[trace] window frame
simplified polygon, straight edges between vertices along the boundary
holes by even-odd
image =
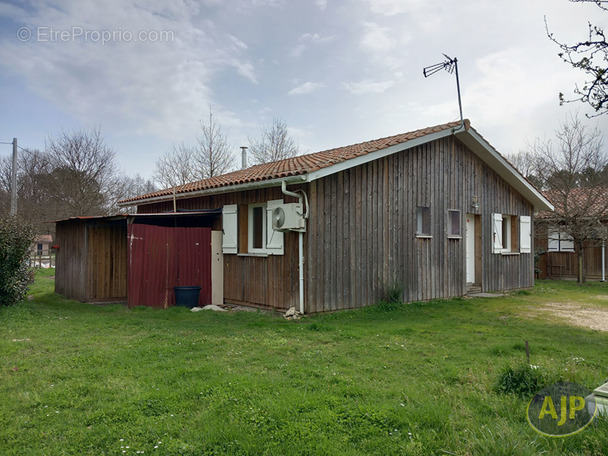
[[[424,206],[420,205],[416,207],[416,238],[432,238],[432,217],[431,210],[429,206]],[[425,227],[425,224],[429,226]],[[426,227],[429,230],[425,230]]]
[[[248,241],[247,248],[247,253],[252,254],[268,254],[267,245],[267,222],[267,203],[255,203],[248,205],[248,218],[247,237]],[[261,225],[262,247],[259,248],[253,247],[254,241],[254,210],[260,207],[262,212],[261,221]]]
[[[574,239],[558,227],[552,227],[547,229],[547,252],[570,253],[575,253]],[[551,241],[557,242],[557,250],[554,246],[552,249]],[[572,247],[564,247],[563,244],[570,245]],[[556,237],[551,237],[552,233],[558,236]]]
[[[521,240],[520,241],[521,229],[521,216],[508,214],[492,213],[492,254],[517,255],[521,253],[529,253],[527,250],[522,252],[520,248]]]
[[[462,212],[458,209],[447,209],[447,220],[446,227],[447,237],[450,239],[462,239]],[[456,233],[452,232],[454,217],[453,219],[454,214],[457,214],[458,226],[458,232]]]

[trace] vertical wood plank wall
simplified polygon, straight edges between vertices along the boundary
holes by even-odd
[[[310,248],[307,259],[308,313],[359,307],[372,304],[382,297],[388,288],[396,284],[405,286],[404,299],[410,301],[463,295],[466,291],[465,248],[465,213],[472,213],[481,215],[482,276],[481,283],[483,291],[494,291],[533,286],[533,267],[532,254],[506,255],[491,254],[492,236],[491,213],[533,216],[533,207],[497,174],[452,136],[414,149],[398,153],[312,182],[310,186],[311,215],[308,235]],[[431,207],[432,238],[416,238],[416,206]],[[447,209],[461,210],[462,239],[447,239]],[[479,211],[472,208],[473,195],[479,198]]]
[[[100,301],[127,300],[127,263],[128,259],[127,244],[127,227],[126,220],[118,221],[92,222],[87,225],[88,255],[86,268],[87,272],[86,279],[87,301]]]
[[[86,225],[84,221],[63,221],[56,224],[56,242],[60,247],[56,255],[56,265],[55,292],[66,297],[82,301],[86,299]]]
[[[56,292],[69,298],[87,302],[125,300],[127,296],[127,245],[126,220],[103,222],[80,220],[72,220],[57,223],[56,232],[57,243],[60,247],[56,260],[56,273],[55,288]]]
[[[576,278],[578,275],[578,262],[577,253],[573,252],[548,252],[539,260],[539,268],[542,272],[539,277],[543,279],[548,278],[558,279],[563,278]],[[588,279],[600,279],[602,276],[602,247],[590,240],[584,242],[584,268],[585,274]],[[548,240],[546,234],[541,238],[535,240],[537,247],[547,251],[548,247]]]

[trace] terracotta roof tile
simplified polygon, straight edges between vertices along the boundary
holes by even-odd
[[[544,195],[554,206],[554,212],[561,215],[583,215],[604,218],[608,218],[608,187],[587,187],[583,188],[572,188],[567,195],[557,190],[545,191]],[[553,213],[544,211],[538,214],[540,218],[548,218],[552,217]],[[565,213],[567,206],[567,214]]]
[[[460,122],[449,123],[365,142],[318,152],[254,166],[222,175],[178,186],[174,189],[177,195],[199,191],[224,187],[235,185],[307,174],[348,160],[431,134],[458,127]],[[173,187],[120,201],[119,204],[133,203],[154,198],[173,195]]]

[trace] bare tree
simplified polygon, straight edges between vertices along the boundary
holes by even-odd
[[[52,229],[48,222],[57,218],[53,205],[49,203],[47,188],[43,183],[47,174],[52,170],[49,154],[36,150],[24,149],[18,154],[17,183],[18,212],[21,218],[25,219],[33,226],[37,233],[45,233]],[[0,187],[5,195],[10,195],[12,160],[6,158],[0,162]],[[2,212],[9,207],[2,203]]]
[[[134,176],[130,176],[123,174],[117,176],[116,181],[117,182],[112,193],[111,201],[112,213],[116,213],[133,210],[137,209],[133,207],[125,208],[118,207],[117,202],[124,199],[132,198],[137,196],[151,193],[158,190],[153,181],[143,177],[139,173]]]
[[[261,138],[256,140],[249,139],[249,150],[256,164],[266,163],[281,160],[287,158],[295,157],[299,152],[298,146],[293,139],[289,136],[286,123],[278,118],[274,118],[271,126],[266,126],[262,127]]]
[[[608,155],[604,147],[602,134],[597,128],[589,129],[576,117],[571,117],[561,125],[555,135],[556,141],[547,140],[543,141],[537,140],[530,153],[535,157],[536,173],[546,195],[555,206],[555,211],[539,216],[538,234],[545,234],[548,227],[557,228],[573,240],[578,262],[578,283],[585,282],[584,255],[585,242],[601,241],[606,239],[606,229],[602,222],[608,219],[608,184],[605,175],[608,165]]]
[[[202,178],[196,163],[194,148],[187,147],[184,143],[171,145],[173,149],[156,161],[156,167],[153,176],[154,181],[164,188],[174,187],[198,180]]]
[[[66,217],[78,215],[103,215],[107,213],[110,207],[111,192],[116,182],[116,173],[115,154],[111,148],[106,145],[99,129],[82,129],[71,132],[62,132],[56,137],[48,138],[46,144],[46,154],[49,156],[51,171],[45,175],[44,185],[49,199],[55,203],[55,211],[62,217]]]
[[[538,169],[537,157],[529,150],[527,151],[521,151],[515,154],[510,155],[506,157],[511,164],[527,179],[540,190],[542,184],[539,180],[539,176],[537,176],[537,167]]]
[[[566,44],[557,40],[549,29],[545,18],[547,34],[552,41],[558,45],[561,51],[558,55],[563,61],[584,72],[587,78],[582,87],[575,86],[574,93],[578,96],[573,100],[567,100],[563,93],[559,93],[561,105],[572,101],[581,101],[590,105],[595,111],[597,116],[608,113],[608,44],[602,27],[588,23],[588,38],[575,44]],[[604,11],[608,11],[605,0],[570,0],[576,3],[594,3]]]
[[[223,133],[220,125],[213,119],[213,115],[210,109],[208,122],[201,121],[202,136],[198,138],[198,143],[195,150],[195,159],[200,170],[201,178],[204,179],[220,175],[226,173],[234,168],[235,158],[231,151],[226,137]]]

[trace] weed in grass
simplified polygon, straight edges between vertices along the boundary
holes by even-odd
[[[550,383],[548,377],[540,367],[526,364],[522,364],[515,367],[509,365],[505,366],[500,374],[495,386],[496,391],[502,393],[512,393],[524,398],[531,398],[536,393]]]

